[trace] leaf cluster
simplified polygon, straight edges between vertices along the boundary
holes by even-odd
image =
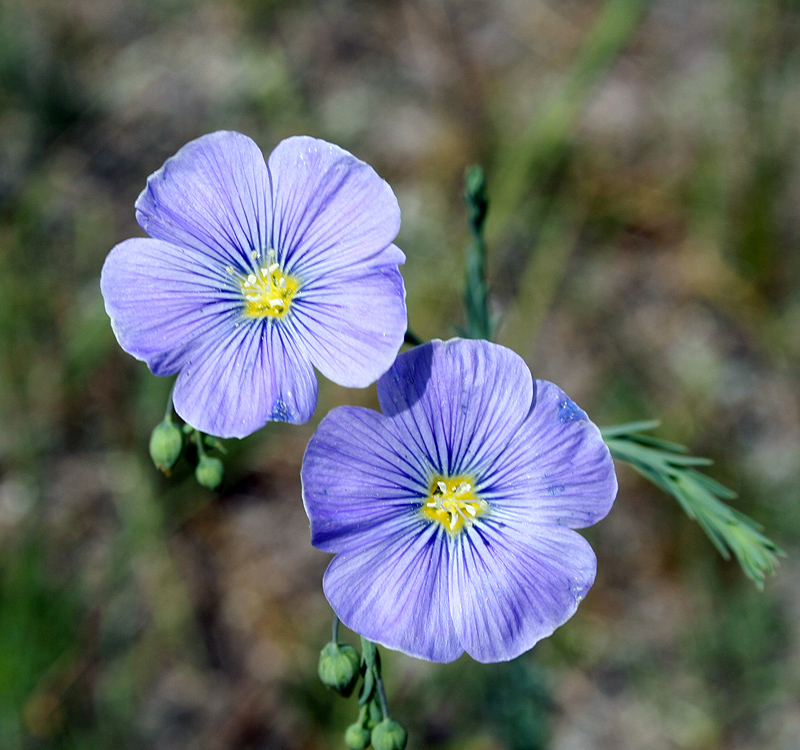
[[[638,472],[662,490],[676,499],[686,514],[698,523],[725,560],[735,557],[746,575],[762,590],[766,574],[774,574],[780,556],[785,554],[775,543],[764,534],[762,526],[726,503],[738,497],[736,493],[697,469],[714,463],[709,459],[690,455],[687,447],[642,433],[655,429],[660,424],[657,420],[635,422],[607,427],[600,431],[613,457],[628,463]]]

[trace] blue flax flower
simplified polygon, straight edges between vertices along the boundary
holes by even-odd
[[[206,135],[185,145],[150,178],[135,204],[137,221],[151,237],[128,239],[112,249],[103,266],[101,287],[114,332],[122,348],[147,364],[156,375],[178,374],[173,400],[178,414],[197,429],[223,437],[243,437],[272,420],[300,423],[309,420],[317,402],[315,367],[330,380],[347,387],[365,387],[388,369],[401,346],[406,326],[405,291],[398,267],[406,258],[392,242],[400,226],[399,206],[389,186],[366,164],[336,146],[310,137],[293,137],[279,143],[266,162],[253,140],[239,133],[222,131]]]
[[[337,553],[324,576],[324,591],[335,612],[348,627],[383,645],[426,659],[447,663],[466,652],[482,663],[511,659],[524,652],[570,618],[594,581],[597,561],[589,544],[572,529],[590,526],[609,512],[618,488],[612,460],[596,426],[555,384],[533,380],[524,361],[510,350],[487,342],[455,339],[447,342],[435,341],[400,355],[391,369],[377,383],[382,414],[360,407],[337,407],[325,417],[307,447],[302,472],[304,503],[311,522],[312,543],[323,551]]]

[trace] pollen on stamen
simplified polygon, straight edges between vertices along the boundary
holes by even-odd
[[[288,314],[294,296],[300,285],[298,279],[283,274],[278,264],[273,262],[255,269],[240,281],[244,304],[244,316],[257,318],[264,317],[281,318]],[[274,254],[271,250],[269,254],[270,261],[274,259]]]
[[[488,503],[474,493],[474,481],[469,481],[463,476],[447,478],[435,477],[431,482],[428,496],[420,507],[421,514],[426,520],[438,522],[445,530],[452,534],[456,534],[467,528],[471,527],[481,515],[488,511]]]

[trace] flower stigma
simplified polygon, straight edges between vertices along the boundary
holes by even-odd
[[[292,299],[299,287],[299,283],[296,278],[283,272],[276,260],[274,251],[270,250],[267,256],[266,263],[262,266],[257,265],[250,274],[240,280],[242,293],[244,297],[244,316],[258,318],[263,317],[282,318],[286,316],[290,308]]]
[[[424,518],[440,523],[447,531],[453,534],[460,532],[463,528],[471,526],[476,518],[482,515],[488,509],[488,503],[476,494],[474,488],[475,482],[472,477],[465,476],[447,477],[435,476],[431,482],[428,498],[421,508],[421,513]]]

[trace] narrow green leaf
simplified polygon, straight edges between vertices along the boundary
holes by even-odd
[[[700,472],[694,467],[711,465],[710,459],[688,455],[687,447],[642,434],[642,430],[651,430],[658,426],[658,421],[641,421],[602,429],[601,433],[613,457],[628,463],[639,473],[677,501],[687,515],[698,523],[725,560],[735,557],[745,574],[762,590],[766,574],[773,574],[783,551],[763,533],[759,524],[723,501],[736,499],[737,494],[714,479]]]

